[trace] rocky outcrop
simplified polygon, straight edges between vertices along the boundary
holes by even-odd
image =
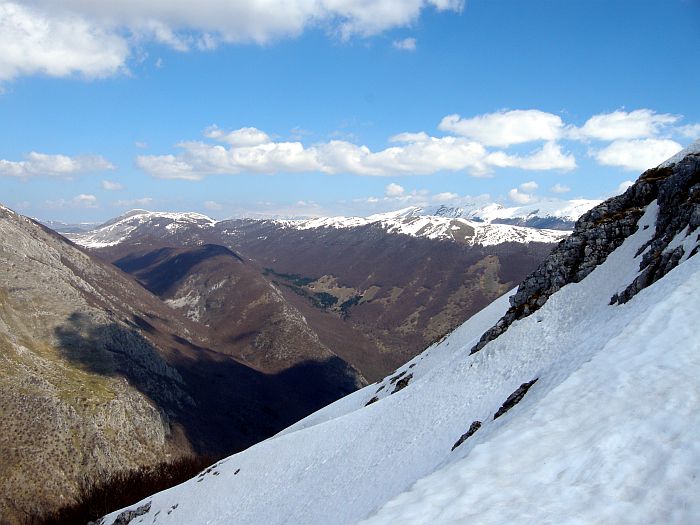
[[[500,417],[506,413],[521,401],[530,388],[539,380],[536,378],[531,381],[521,384],[505,401],[494,415],[494,420]]]
[[[625,290],[611,298],[611,304],[621,304],[628,301],[641,290],[662,278],[682,260],[697,254],[700,238],[700,168],[700,155],[689,155],[674,165],[652,173],[646,172],[645,177],[654,177],[670,171],[670,175],[659,181],[657,198],[659,209],[654,238],[640,250],[642,257],[639,269],[641,273]]]
[[[696,229],[700,223],[700,153],[691,153],[672,164],[665,164],[647,171],[623,194],[607,200],[584,215],[578,220],[571,236],[560,242],[538,268],[521,283],[516,294],[510,298],[511,307],[494,327],[485,332],[478,343],[472,348],[471,353],[477,352],[508,329],[513,322],[529,315],[543,306],[550,296],[567,284],[579,282],[587,276],[630,236],[637,230],[637,223],[648,205],[656,199],[659,207],[654,238],[645,249],[640,269],[642,273],[625,291],[611,299],[612,304],[626,302],[640,290],[657,280],[674,267],[682,257],[694,254],[691,247],[687,254],[677,238],[686,228],[688,235],[697,235]]]
[[[474,434],[480,429],[482,425],[481,421],[473,421],[470,426],[467,432],[461,435],[460,437],[451,448],[451,451],[453,451],[462,444],[470,437]]]

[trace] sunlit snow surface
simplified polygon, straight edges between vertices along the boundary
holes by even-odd
[[[582,282],[565,286],[535,313],[515,324],[476,354],[469,356],[470,347],[507,307],[505,298],[475,316],[453,334],[400,369],[414,375],[407,387],[396,393],[389,378],[337,402],[274,437],[215,465],[211,472],[131,506],[152,502],[149,512],[131,523],[206,524],[430,524],[465,523],[494,524],[533,523],[551,524],[700,523],[700,380],[700,340],[695,325],[700,305],[700,257],[692,257],[624,305],[609,306],[610,297],[623,289],[636,277],[640,258],[633,255],[653,234],[657,208],[654,202],[642,217],[639,230]],[[518,385],[539,378],[520,403],[494,422],[493,415]],[[453,452],[451,447],[476,419],[484,425]],[[365,403],[376,396],[380,399],[365,408]],[[117,511],[105,523],[113,523]]]

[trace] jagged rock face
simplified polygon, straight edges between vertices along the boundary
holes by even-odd
[[[560,243],[534,272],[521,283],[516,294],[510,299],[511,307],[499,322],[485,333],[471,352],[476,352],[508,329],[513,322],[531,314],[542,306],[552,294],[567,284],[579,282],[597,267],[637,229],[637,223],[647,205],[656,199],[659,207],[655,236],[645,249],[640,266],[641,273],[627,289],[611,298],[611,304],[626,302],[638,292],[662,277],[677,265],[681,258],[694,255],[697,250],[697,229],[700,224],[700,154],[690,154],[672,165],[649,169],[623,194],[608,200],[588,212],[579,219],[571,236]],[[687,252],[683,240],[693,235],[696,242],[690,242],[691,249]]]
[[[700,225],[700,155],[692,155],[684,158],[671,167],[667,167],[651,170],[642,176],[647,179],[658,179],[658,197],[659,212],[656,224],[656,236],[643,250],[642,260],[640,264],[640,275],[623,291],[611,299],[611,304],[626,302],[640,291],[661,278],[676,266],[682,259],[686,259],[696,254],[700,235],[697,230]]]

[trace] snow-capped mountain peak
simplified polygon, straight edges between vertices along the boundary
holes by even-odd
[[[205,215],[192,212],[155,212],[139,209],[135,209],[107,222],[88,232],[68,235],[70,239],[83,246],[91,248],[100,248],[117,245],[126,239],[139,228],[161,228],[170,234],[174,234],[179,231],[189,227],[209,229],[215,226],[216,221]]]

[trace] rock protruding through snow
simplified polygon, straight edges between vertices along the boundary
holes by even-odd
[[[486,332],[470,352],[475,353],[507,330],[512,323],[527,316],[542,307],[551,295],[567,284],[580,282],[599,265],[632,234],[636,231],[638,221],[645,209],[653,200],[658,199],[659,209],[655,238],[648,244],[652,247],[646,252],[641,265],[644,272],[618,297],[613,297],[613,302],[624,302],[673,268],[684,254],[676,246],[674,251],[663,253],[676,235],[686,227],[693,232],[700,224],[700,153],[693,153],[667,167],[662,166],[648,170],[623,194],[608,200],[586,213],[578,220],[571,236],[561,242],[531,275],[521,283],[516,294],[510,298],[511,307],[495,326]]]

